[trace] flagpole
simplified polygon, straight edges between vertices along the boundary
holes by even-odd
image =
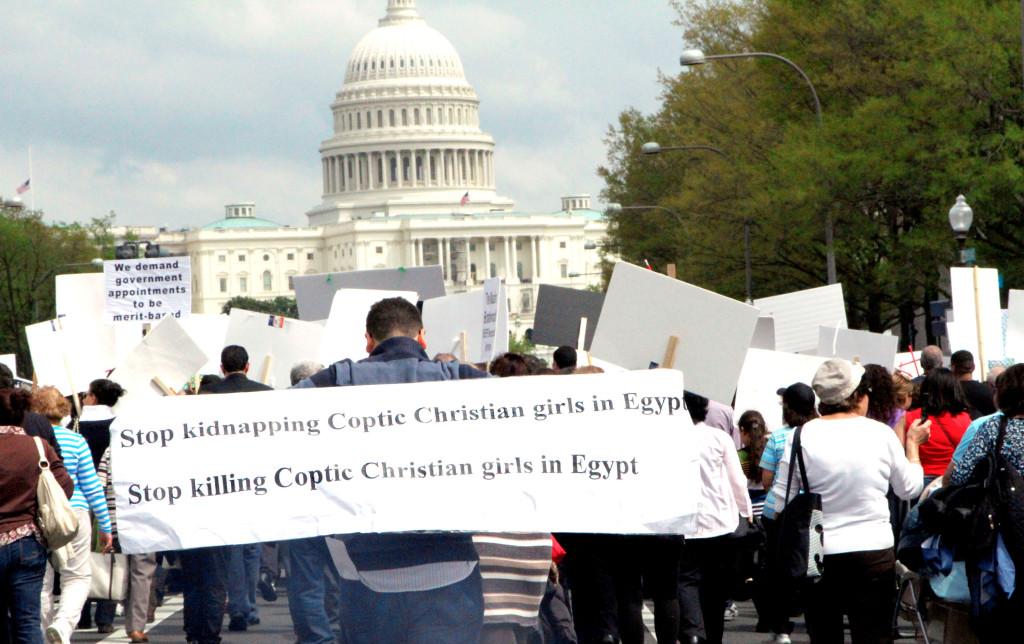
[[[32,172],[33,168],[32,163],[32,147],[28,145],[29,178],[30,205],[30,209],[34,212],[35,210],[34,197],[35,191],[35,187],[34,183],[32,179]]]

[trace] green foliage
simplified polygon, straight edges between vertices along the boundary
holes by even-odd
[[[956,247],[946,216],[958,193],[965,193],[975,212],[979,264],[1001,268],[1008,287],[1024,286],[1024,113],[1021,102],[1020,12],[1015,3],[963,2],[952,0],[756,0],[690,0],[674,2],[687,45],[713,53],[764,51],[784,55],[805,69],[821,96],[825,125],[817,127],[809,90],[794,71],[776,60],[722,60],[663,78],[662,107],[653,115],[626,110],[607,136],[608,164],[599,170],[605,181],[604,198],[627,205],[656,204],[675,211],[627,211],[610,217],[612,245],[627,261],[678,264],[679,278],[743,299],[742,220],[751,219],[755,298],[820,285],[825,281],[824,223],[827,214],[835,218],[837,268],[846,295],[851,326],[879,331],[900,323],[906,328],[940,292],[941,270],[955,262]],[[711,144],[725,151],[727,159],[701,152],[641,156],[640,146],[651,139],[666,145]]]
[[[509,346],[508,351],[512,353],[518,353],[524,355],[532,354],[535,350],[535,344],[528,340],[525,336],[521,338],[513,333],[509,333]]]
[[[278,296],[272,299],[266,300],[243,296],[236,296],[227,301],[222,308],[222,314],[229,314],[232,308],[238,308],[250,311],[288,317],[298,319],[297,303],[295,298],[282,296]]]
[[[25,326],[53,318],[55,314],[55,276],[59,274],[95,271],[89,262],[98,255],[88,230],[80,225],[48,224],[43,221],[42,212],[3,207],[0,211],[0,353],[16,353],[20,376],[31,377],[32,365],[24,330]]]

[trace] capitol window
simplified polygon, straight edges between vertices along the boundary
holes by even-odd
[[[566,248],[566,243],[565,241],[561,241],[559,244],[559,247],[563,249]]]
[[[242,254],[239,254],[238,256],[238,260],[239,262],[243,262],[246,261],[246,255]]]
[[[289,261],[293,261],[295,256],[294,257],[294,253],[288,253],[287,256],[287,260]]]
[[[408,126],[408,116],[407,109],[403,108],[401,112],[402,120],[402,125],[404,126]]]
[[[420,125],[420,111],[417,107],[415,110],[414,108],[414,125]]]
[[[264,271],[262,278],[263,278],[263,291],[272,291],[272,275],[270,271]]]
[[[226,293],[227,291],[227,278],[219,278],[219,289],[221,293]]]
[[[307,253],[306,257],[308,261],[312,261],[314,258],[314,253]]]
[[[390,127],[395,127],[395,113],[393,109],[389,111],[389,123]]]
[[[225,262],[226,262],[226,257],[225,255],[222,255],[218,256],[218,261],[222,263]]]
[[[239,291],[243,293],[247,292],[247,277],[241,276],[239,279]]]
[[[425,111],[426,121],[428,125],[432,125],[433,123],[432,114],[432,110],[428,107]]]
[[[379,110],[378,109],[377,116],[377,121],[378,127],[384,127],[383,111]]]
[[[382,246],[376,246],[376,254],[383,254],[384,250]]]
[[[268,261],[270,260],[270,256],[268,254],[264,254],[263,257],[263,261]]]

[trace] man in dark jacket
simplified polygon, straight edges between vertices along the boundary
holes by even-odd
[[[255,592],[259,561],[259,544],[248,544],[240,546],[222,546],[184,550],[179,553],[184,581],[184,627],[188,641],[200,644],[219,644],[226,596],[230,615],[229,631],[245,631],[251,623],[259,623],[256,616]],[[250,367],[248,353],[242,346],[232,345],[224,348],[221,354],[221,369],[225,378],[201,387],[199,394],[222,394],[267,391],[272,388],[246,377]]]
[[[478,558],[469,533],[384,533],[351,535],[342,538],[355,569],[341,581],[344,632],[346,644],[447,642],[457,644],[478,642],[482,626],[483,608]],[[485,373],[460,363],[431,361],[425,352],[425,336],[418,308],[400,297],[374,303],[366,319],[367,358],[358,362],[342,360],[296,385],[300,388],[422,382],[486,377]],[[320,553],[321,558],[328,554],[322,538],[317,546],[290,550],[294,553]],[[291,578],[298,588],[306,587],[306,579]],[[317,615],[318,623],[326,618]],[[293,566],[293,570],[309,566]]]
[[[959,381],[967,403],[969,414],[972,420],[995,413],[994,393],[987,384],[973,380],[973,373],[975,369],[974,355],[968,350],[961,350],[953,353],[951,357],[951,369]]]

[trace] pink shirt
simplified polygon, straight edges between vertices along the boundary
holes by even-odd
[[[701,484],[696,521],[696,529],[690,538],[708,538],[730,534],[738,528],[740,515],[749,518],[754,514],[747,488],[747,479],[743,472],[739,458],[731,437],[727,434],[702,422],[695,426],[693,434],[699,453],[699,464]]]

